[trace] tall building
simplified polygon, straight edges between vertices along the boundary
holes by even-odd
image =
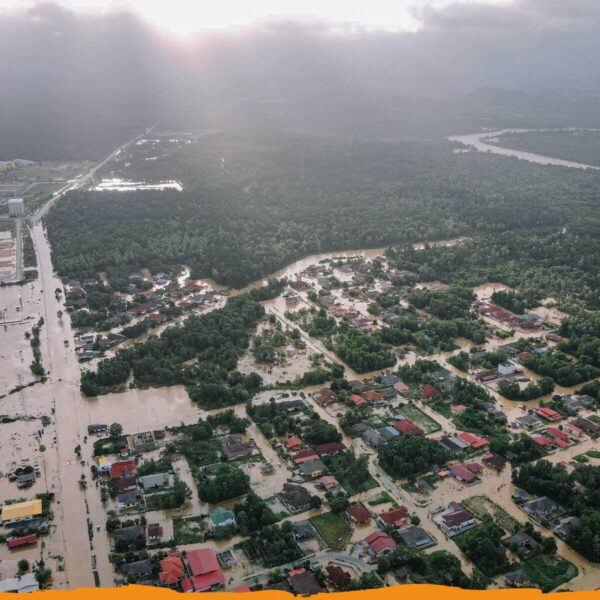
[[[22,198],[11,198],[8,202],[8,211],[10,217],[21,217],[25,216],[25,211],[24,202]]]
[[[0,197],[12,197],[16,196],[24,190],[28,186],[27,182],[18,181],[14,182],[0,182]]]

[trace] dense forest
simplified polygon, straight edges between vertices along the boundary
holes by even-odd
[[[579,293],[585,294],[594,277],[595,260],[586,252],[581,266],[579,250],[596,231],[588,213],[597,206],[600,174],[532,165],[522,161],[476,154],[453,154],[450,142],[406,142],[397,144],[332,140],[278,133],[234,132],[217,134],[153,161],[134,162],[132,176],[181,179],[184,192],[75,192],[56,205],[46,218],[55,262],[60,275],[83,277],[105,270],[113,283],[142,267],[168,271],[188,263],[195,277],[210,276],[222,283],[238,287],[274,271],[296,259],[314,252],[382,246],[426,239],[433,240],[478,232],[488,234],[477,242],[480,251],[465,266],[468,275],[482,277],[482,270],[503,269],[514,279],[519,252],[537,267],[533,283],[546,279],[538,269],[541,251],[550,251],[548,269],[564,269],[559,273],[553,272],[546,289],[568,270],[586,285]],[[570,230],[561,240],[555,232],[570,224],[584,230]],[[531,280],[532,272],[525,270],[523,280]],[[551,257],[567,261],[553,265]],[[534,228],[540,231],[535,237],[527,230]],[[487,266],[480,254],[486,252]]]
[[[85,395],[92,396],[105,393],[123,386],[133,376],[132,386],[162,386],[180,384],[186,385],[191,398],[206,408],[244,402],[261,386],[261,378],[256,374],[243,375],[235,370],[239,356],[248,347],[251,333],[265,313],[262,305],[246,294],[230,299],[225,307],[199,316],[193,314],[180,326],[172,326],[163,331],[160,336],[150,336],[146,341],[118,350],[114,357],[101,360],[96,371],[83,371],[80,388]]]

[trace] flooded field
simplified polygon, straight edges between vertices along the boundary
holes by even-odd
[[[97,184],[93,188],[94,191],[128,191],[151,190],[158,190],[162,191],[167,190],[171,190],[182,191],[183,188],[180,182],[172,180],[166,181],[162,181],[158,183],[149,183],[138,181],[134,181],[117,178],[113,178],[109,179],[103,179]]]

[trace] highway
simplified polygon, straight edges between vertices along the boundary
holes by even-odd
[[[57,200],[69,192],[79,189],[90,182],[98,171],[122,152],[135,143],[153,131],[159,123],[157,122],[150,127],[146,129],[141,133],[123,144],[113,151],[107,157],[87,171],[66,184],[61,188],[53,193],[49,201],[44,204],[30,219],[33,224],[41,220],[47,213]]]

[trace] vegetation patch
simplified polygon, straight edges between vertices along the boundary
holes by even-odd
[[[341,551],[344,550],[352,535],[352,527],[347,519],[341,515],[330,512],[318,515],[310,519],[311,522],[327,546],[335,550]]]

